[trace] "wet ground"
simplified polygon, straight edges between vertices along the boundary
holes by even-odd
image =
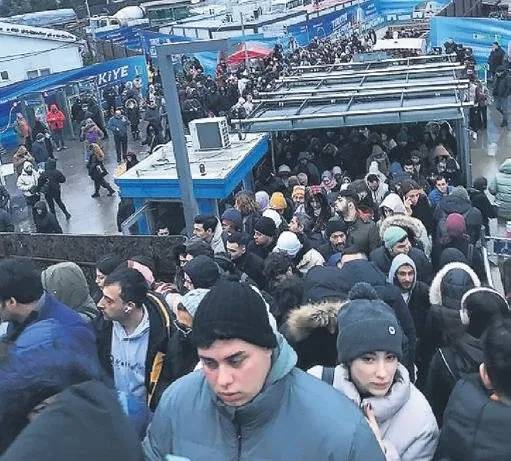
[[[57,159],[57,168],[61,170],[68,180],[62,186],[62,199],[72,216],[70,220],[66,221],[65,216],[56,205],[56,212],[57,218],[62,227],[64,233],[81,234],[98,234],[105,235],[118,233],[116,219],[119,198],[117,194],[112,197],[107,197],[107,191],[102,188],[100,198],[91,198],[94,191],[93,183],[86,171],[82,144],[78,141],[66,140],[68,149],[53,153]],[[18,229],[23,232],[29,232],[34,228],[26,208],[24,199],[15,185],[15,177],[10,175],[7,179],[7,185],[12,198],[13,216]],[[111,137],[104,142],[104,150],[106,155],[105,165],[109,174],[105,179],[115,187],[113,177],[117,164],[113,138]],[[143,150],[139,142],[130,141],[128,149],[138,152]]]

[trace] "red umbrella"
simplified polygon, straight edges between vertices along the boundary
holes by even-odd
[[[240,44],[237,50],[228,57],[226,61],[228,65],[238,65],[242,63],[247,59],[262,59],[268,57],[273,51],[260,43],[248,42],[246,45],[246,51],[244,43]]]

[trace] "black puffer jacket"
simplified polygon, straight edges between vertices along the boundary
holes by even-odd
[[[458,382],[453,391],[444,415],[444,425],[440,436],[439,443],[434,459],[436,461],[509,461],[511,450],[511,438],[509,434],[509,421],[511,421],[511,406],[490,399],[489,393],[484,387],[478,375],[472,375]]]
[[[430,404],[440,426],[442,425],[443,415],[450,395],[454,387],[459,380],[469,374],[475,373],[479,370],[479,365],[484,361],[481,341],[466,333],[450,346],[438,349],[432,359],[430,366],[426,384],[424,389],[424,393]]]
[[[465,264],[454,262],[446,265],[437,273],[430,287],[430,298],[431,308],[426,323],[423,340],[423,351],[425,363],[429,363],[436,350],[440,347],[447,346],[453,338],[460,336],[464,331],[459,314],[461,299],[469,289],[482,286],[474,270]]]

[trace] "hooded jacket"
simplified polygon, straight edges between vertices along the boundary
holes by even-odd
[[[383,236],[388,227],[393,226],[397,226],[406,230],[412,241],[412,245],[420,247],[424,252],[428,258],[431,256],[432,248],[431,240],[424,225],[420,220],[405,214],[395,214],[386,218],[380,222],[380,227],[379,232],[381,240],[383,240]]]
[[[424,392],[440,425],[442,424],[444,411],[447,405],[451,392],[458,381],[470,374],[478,372],[480,364],[484,362],[484,357],[483,348],[480,340],[466,333],[459,337],[452,345],[438,349],[432,359],[429,369],[428,375]]]
[[[222,237],[222,226],[219,220],[217,218],[217,223],[210,245],[216,255],[216,253],[221,253],[226,252],[225,246]]]
[[[31,423],[24,429],[2,457],[3,461],[37,460],[42,461],[62,461],[66,460],[81,461],[108,461],[112,460],[143,461],[142,451],[136,434],[117,401],[115,393],[97,381],[88,381],[70,387],[56,396],[55,402],[51,404]]]
[[[429,363],[431,358],[438,348],[446,345],[448,341],[462,333],[464,329],[461,323],[459,312],[461,305],[461,299],[468,290],[475,287],[480,287],[481,284],[476,274],[470,267],[465,264],[456,262],[452,262],[444,266],[436,275],[431,284],[429,295],[431,307],[426,323],[424,335],[424,349],[425,363]]]
[[[444,415],[444,424],[434,460],[465,461],[508,461],[511,453],[511,439],[509,435],[509,422],[511,418],[511,407],[502,403],[491,399],[488,392],[484,387],[478,375],[472,375],[461,380],[457,383],[452,393]]]
[[[149,321],[149,338],[145,363],[145,385],[149,407],[154,410],[162,394],[172,380],[165,362],[171,358],[166,355],[168,351],[168,342],[173,333],[171,320],[166,303],[155,293],[149,292],[144,303],[148,313]],[[92,322],[96,332],[96,338],[99,360],[105,371],[113,377],[113,369],[111,361],[113,322],[105,319],[102,314]]]
[[[507,159],[500,165],[496,175],[489,187],[489,191],[494,195],[496,200],[495,203],[497,208],[498,216],[504,219],[511,219],[511,159]]]
[[[85,321],[90,321],[96,317],[98,313],[97,308],[90,294],[86,278],[83,272],[78,265],[72,262],[63,262],[51,266],[42,272],[41,276],[43,288],[54,295],[58,300],[78,313]]]
[[[39,174],[37,170],[33,168],[33,165],[29,161],[25,161],[23,165],[22,171],[17,180],[17,186],[23,193],[24,197],[31,197],[37,194],[37,187],[39,178]],[[27,173],[27,170],[31,166],[32,170],[31,174]]]
[[[57,170],[56,165],[56,159],[48,159],[45,164],[45,170],[40,175],[38,182],[38,186],[42,192],[46,195],[57,195],[60,191],[60,184],[66,183],[66,179],[61,171]]]
[[[412,287],[409,291],[409,296],[406,302],[412,316],[415,325],[417,337],[419,342],[418,349],[425,329],[426,319],[430,310],[429,295],[429,286],[423,282],[417,280],[417,276],[415,276]],[[414,261],[408,255],[400,254],[393,259],[388,275],[388,282],[394,285],[402,291],[396,278],[396,274],[399,268],[405,264],[411,266],[414,270],[415,274],[417,274],[417,270]],[[416,354],[419,355],[419,350]]]
[[[472,206],[468,193],[464,190],[463,197],[453,191],[451,194],[441,199],[436,208],[434,214],[434,219],[438,224],[437,233],[437,237],[441,237],[444,232],[442,228],[442,224],[449,214],[456,213],[463,215],[465,219],[467,231],[471,238],[471,242],[474,243],[479,239],[483,221],[481,212],[476,208]]]
[[[175,382],[165,393],[157,409],[143,444],[146,461],[161,461],[168,454],[186,457],[198,461],[254,460],[295,461],[318,459],[335,461],[348,460],[381,461],[384,457],[361,412],[343,396],[325,384],[295,368],[296,355],[282,336],[278,334],[278,344],[272,355],[272,365],[261,392],[250,402],[240,407],[230,407],[221,402],[209,386],[202,370],[190,374]]]
[[[63,112],[58,109],[57,105],[53,104],[50,108],[50,110],[47,114],[47,121],[49,126],[52,131],[59,130],[63,130],[65,121],[65,116]]]
[[[416,268],[416,276],[418,280],[425,282],[430,282],[432,278],[432,268],[431,263],[426,256],[423,251],[413,247],[411,247],[408,256],[414,261]],[[390,252],[384,245],[370,252],[369,258],[383,273],[388,274],[391,267],[394,256]]]
[[[280,331],[297,354],[297,367],[305,371],[316,365],[322,365],[328,367],[334,367],[337,363],[337,314],[342,305],[340,301],[325,301],[303,305],[299,308],[291,310],[285,323],[280,327]]]
[[[35,213],[34,214],[34,220],[36,228],[36,233],[57,234],[61,234],[63,233],[62,229],[55,216],[48,210],[46,202],[42,201],[38,201],[34,206]]]
[[[44,135],[42,137],[38,137],[32,146],[32,153],[35,160],[38,164],[44,163],[48,160],[49,156]]]
[[[438,427],[430,407],[424,396],[410,381],[408,372],[402,364],[398,365],[395,381],[386,397],[362,397],[354,384],[349,378],[349,369],[342,364],[335,367],[333,386],[360,407],[367,403],[371,404],[375,414],[376,420],[381,431],[387,461],[428,461],[433,459],[439,435]],[[321,378],[323,367],[314,367],[308,372],[317,378]]]

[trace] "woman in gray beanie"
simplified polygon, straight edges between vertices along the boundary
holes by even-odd
[[[368,283],[357,283],[350,292],[348,302],[339,310],[337,347],[340,366],[330,369],[319,366],[312,368],[309,373],[331,384],[358,405],[364,413],[384,452],[388,461],[428,461],[433,459],[439,434],[437,423],[428,402],[422,394],[410,381],[408,371],[400,362],[402,355],[403,331],[391,308],[379,299],[373,288]]]

